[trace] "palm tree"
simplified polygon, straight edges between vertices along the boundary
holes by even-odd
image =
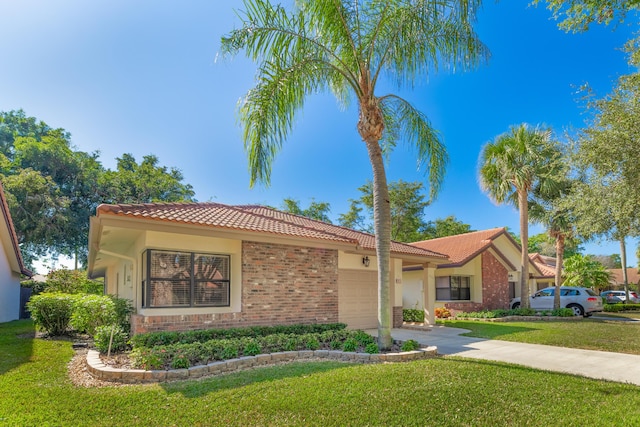
[[[531,127],[525,124],[513,126],[510,131],[499,136],[492,142],[486,144],[480,154],[479,167],[479,178],[481,187],[497,204],[511,203],[518,207],[520,216],[521,258],[520,280],[521,300],[523,308],[529,308],[529,286],[528,225],[528,197],[533,188],[537,186],[544,192],[548,192],[548,187],[554,184],[557,162],[550,140],[550,131]]]
[[[529,201],[529,214],[532,219],[545,225],[549,235],[555,242],[556,265],[555,266],[555,280],[554,309],[560,309],[560,287],[562,284],[562,277],[563,263],[565,248],[565,243],[567,239],[575,238],[574,221],[571,209],[564,206],[562,202],[571,192],[573,181],[567,178],[565,170],[559,171],[557,178],[557,185],[549,187],[550,192],[542,192],[540,188],[534,188],[533,193],[533,199]]]
[[[256,87],[250,90],[239,107],[240,120],[244,128],[243,139],[248,155],[251,185],[258,181],[268,185],[273,159],[292,129],[296,115],[302,108],[307,97],[317,92],[331,91],[345,107],[354,96],[358,103],[359,113],[357,128],[366,146],[373,171],[374,205],[374,224],[378,265],[379,347],[388,349],[392,344],[389,276],[390,268],[390,211],[388,190],[383,157],[401,139],[415,147],[420,165],[424,166],[429,178],[431,197],[435,197],[442,183],[447,157],[445,148],[425,115],[400,96],[393,94],[377,95],[376,90],[384,75],[400,86],[414,84],[418,78],[443,65],[466,68],[476,64],[489,53],[478,39],[471,25],[480,0],[328,0],[324,1],[298,0],[291,12],[266,0],[244,0],[245,11],[241,13],[242,27],[222,38],[222,53],[234,54],[243,49],[249,58],[259,63]]]

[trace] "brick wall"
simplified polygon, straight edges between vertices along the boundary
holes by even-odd
[[[243,242],[242,253],[242,308],[240,313],[159,316],[146,316],[136,315],[132,317],[132,333],[138,333],[161,330],[184,330],[269,325],[309,323],[338,323],[338,251],[332,250],[253,242]]]
[[[482,272],[482,289],[483,299],[481,303],[467,301],[465,302],[456,302],[444,303],[445,307],[455,314],[462,312],[472,312],[484,310],[503,309],[509,308],[509,293],[508,272],[506,268],[498,261],[494,255],[487,251],[481,254]]]
[[[401,306],[394,306],[393,309],[392,327],[395,328],[399,328],[403,326],[403,307]]]
[[[483,309],[493,310],[494,309],[507,309],[510,301],[509,294],[508,272],[506,268],[498,261],[494,255],[487,251],[482,254],[483,303],[482,304]]]

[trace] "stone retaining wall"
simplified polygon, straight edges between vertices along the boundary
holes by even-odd
[[[107,381],[126,383],[148,383],[178,380],[194,379],[209,375],[214,375],[261,366],[273,365],[277,363],[308,359],[331,360],[354,363],[368,363],[401,362],[428,358],[437,355],[437,348],[432,346],[409,352],[375,354],[347,352],[328,350],[312,350],[294,351],[248,356],[191,367],[187,369],[165,370],[120,369],[107,366],[101,362],[98,350],[89,350],[86,361],[89,373],[96,378]]]

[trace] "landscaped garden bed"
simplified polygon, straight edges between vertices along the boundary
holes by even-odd
[[[435,355],[436,348],[424,349],[415,341],[410,340],[403,342],[395,341],[391,349],[380,354],[375,338],[361,330],[347,330],[345,324],[323,324],[221,329],[214,329],[179,332],[156,332],[136,335],[130,339],[132,349],[124,353],[106,356],[108,349],[101,348],[103,354],[90,350],[87,356],[88,371],[96,377],[104,380],[126,382],[149,382],[195,378],[255,367],[299,360],[334,360],[358,363],[366,363],[414,360]]]

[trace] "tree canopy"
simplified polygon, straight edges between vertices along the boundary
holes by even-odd
[[[552,11],[554,18],[559,21],[559,27],[567,31],[571,31],[575,32],[588,30],[591,23],[604,24],[609,24],[613,22],[623,22],[629,12],[637,11],[640,6],[640,0],[546,0],[547,8]],[[534,0],[533,4],[539,4],[542,0]]]
[[[124,154],[118,161],[117,171],[106,170],[100,162],[98,152],[90,153],[77,150],[71,143],[71,134],[62,128],[53,129],[44,122],[26,115],[23,110],[7,112],[0,112],[0,178],[6,191],[8,202],[23,256],[28,265],[39,257],[64,255],[75,258],[78,264],[86,262],[89,219],[99,203],[137,203],[161,201],[183,201],[193,200],[194,192],[190,185],[183,183],[183,177],[179,170],[158,165],[158,159],[152,155],[145,156],[139,166],[131,154]]]

